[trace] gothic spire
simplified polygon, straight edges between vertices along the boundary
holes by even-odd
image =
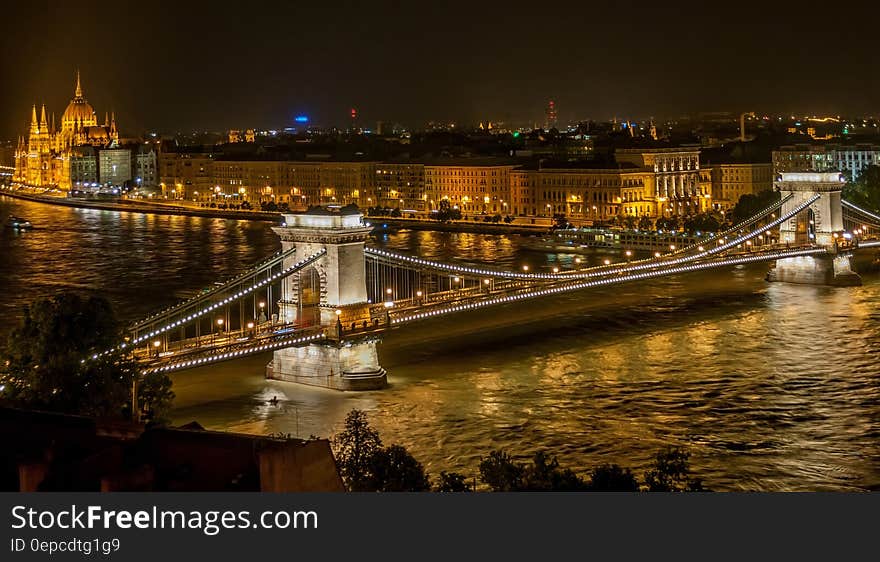
[[[80,98],[83,96],[81,85],[80,77],[80,73],[79,69],[77,69],[76,78],[76,82],[75,97]]]
[[[44,131],[48,130],[48,124],[47,120],[45,104],[42,104],[41,110],[40,127],[41,130]]]
[[[30,127],[32,132],[38,129],[38,125],[36,109],[36,105],[34,104],[32,108],[32,114],[31,127]]]

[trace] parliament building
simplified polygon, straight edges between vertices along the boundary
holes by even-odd
[[[99,125],[93,108],[84,97],[79,75],[77,71],[75,94],[62,115],[60,129],[56,128],[54,113],[51,120],[47,119],[46,108],[43,104],[38,120],[36,104],[32,108],[31,122],[27,139],[20,137],[15,154],[15,168],[13,181],[32,186],[54,187],[68,191],[83,178],[78,178],[79,172],[77,165],[71,166],[71,161],[84,152],[94,152],[100,149],[114,148],[118,143],[119,137],[114,115],[105,114],[104,125]]]

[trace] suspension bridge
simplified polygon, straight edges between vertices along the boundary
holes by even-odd
[[[344,390],[376,389],[386,385],[386,373],[380,364],[376,345],[384,333],[433,318],[567,293],[758,262],[772,263],[767,280],[845,286],[860,284],[860,279],[850,268],[849,257],[859,248],[879,248],[880,216],[840,199],[844,178],[838,173],[786,173],[776,183],[781,199],[752,217],[697,244],[649,258],[568,270],[532,271],[440,262],[366,246],[371,230],[357,208],[315,209],[307,213],[285,215],[286,222],[275,228],[283,249],[254,267],[194,297],[130,324],[127,339],[118,346],[131,349],[142,364],[145,375],[191,368],[259,353],[274,352],[266,377]]]

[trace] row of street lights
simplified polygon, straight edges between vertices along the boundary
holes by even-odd
[[[211,344],[214,345],[218,333],[222,333],[226,322],[224,318],[217,318],[216,321],[217,331],[212,331],[211,338]],[[261,323],[266,322],[264,312],[266,303],[262,301],[258,303],[258,305],[260,312],[258,319]],[[163,345],[163,341],[158,339],[153,341],[153,346],[157,359],[160,355],[160,349]],[[256,335],[255,334],[254,330],[256,326],[255,321],[248,321],[245,326],[250,336]]]

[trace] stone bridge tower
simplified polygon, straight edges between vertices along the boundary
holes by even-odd
[[[370,306],[367,298],[364,247],[372,228],[363,224],[363,215],[354,206],[338,209],[316,208],[302,214],[284,214],[285,224],[272,229],[281,237],[283,251],[295,247],[296,251],[282,266],[286,268],[323,250],[327,251],[320,259],[284,280],[279,304],[279,322],[295,322],[297,330],[322,325],[329,337],[327,341],[303,347],[293,347],[276,351],[267,371],[267,378],[291,381],[344,390],[362,390],[380,388],[386,385],[386,371],[379,366],[375,339],[342,339],[340,328],[365,328],[371,325]]]
[[[804,211],[780,225],[780,241],[793,246],[809,244],[824,247],[830,251],[828,255],[804,256],[779,260],[768,275],[768,280],[813,284],[823,284],[839,286],[861,285],[861,278],[851,269],[848,251],[838,251],[838,241],[844,230],[841,197],[845,179],[840,172],[789,172],[779,174],[775,186],[780,192],[782,198],[793,195],[780,209],[780,213],[787,214],[817,194],[819,198]]]

